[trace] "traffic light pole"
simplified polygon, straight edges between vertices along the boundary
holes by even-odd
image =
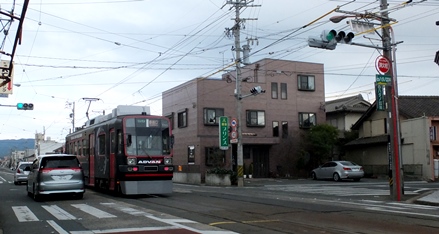
[[[401,42],[396,43],[391,26],[390,21],[396,21],[396,20],[389,18],[389,11],[387,5],[387,0],[380,0],[380,15],[373,13],[362,14],[354,12],[341,11],[338,9],[334,10],[348,15],[337,16],[331,17],[330,20],[335,23],[338,23],[342,20],[348,17],[354,17],[379,19],[381,21],[382,37],[382,47],[366,45],[357,43],[348,43],[354,45],[379,49],[383,49],[383,56],[390,61],[390,68],[385,75],[390,76],[390,81],[386,86],[386,95],[387,103],[386,107],[388,116],[387,130],[390,137],[390,141],[388,146],[389,172],[389,180],[390,194],[394,200],[400,201],[403,193],[404,182],[403,181],[403,166],[401,154],[401,142],[398,101],[398,94],[395,46]],[[336,44],[332,45],[329,47],[323,43],[330,41],[327,38],[326,42],[321,34],[321,41],[312,37],[308,38],[308,44],[310,47],[314,47],[326,49],[335,49]],[[369,31],[375,31],[380,28],[373,28],[361,33],[365,33]],[[401,4],[402,7],[412,2],[413,1],[408,1]]]
[[[391,28],[384,26],[389,24],[389,21],[387,7],[387,0],[381,0],[381,10],[382,21],[381,19],[382,26],[383,56],[390,60],[392,65],[387,74],[391,77],[390,85],[386,85],[387,108],[388,116],[391,121],[388,123],[390,139],[389,170],[389,180],[390,194],[394,200],[400,201],[403,191],[403,176],[400,140],[400,127],[399,118],[398,101],[397,97],[398,95],[396,71],[396,64],[394,56],[392,56],[392,45],[390,32]],[[392,34],[392,40],[394,40],[394,36]]]

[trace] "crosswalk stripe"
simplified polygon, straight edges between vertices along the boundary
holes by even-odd
[[[74,220],[77,218],[66,211],[62,209],[56,205],[46,206],[48,205],[42,205],[42,207],[54,216],[59,220]]]
[[[99,203],[102,205],[107,206],[112,208],[123,212],[132,215],[137,216],[141,216],[152,215],[145,212],[132,208],[128,207],[113,203]]]
[[[113,218],[118,216],[115,216],[106,212],[93,207],[85,204],[71,204],[72,206],[81,210],[82,211],[98,218]]]
[[[38,221],[39,221],[38,219],[33,212],[31,212],[29,208],[25,206],[12,206],[12,208],[19,222]]]

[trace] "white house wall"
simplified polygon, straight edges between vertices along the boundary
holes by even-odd
[[[342,130],[350,130],[353,124],[355,124],[361,117],[363,113],[350,113],[345,115],[344,116],[344,121],[343,125],[344,125]]]
[[[401,121],[401,133],[403,141],[402,148],[402,159],[404,165],[422,165],[422,175],[424,179],[429,180],[434,180],[434,175],[432,170],[431,159],[430,145],[429,132],[430,120],[426,117],[420,117],[422,118],[410,119]]]

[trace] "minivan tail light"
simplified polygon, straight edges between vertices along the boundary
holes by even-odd
[[[17,173],[21,173],[20,169],[17,169]]]
[[[53,169],[40,169],[40,171],[38,172],[43,173],[48,173]]]

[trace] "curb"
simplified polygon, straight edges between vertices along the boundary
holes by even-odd
[[[439,206],[439,203],[424,201],[415,201],[412,203],[422,205],[435,206]],[[1,231],[0,233],[1,234]]]

